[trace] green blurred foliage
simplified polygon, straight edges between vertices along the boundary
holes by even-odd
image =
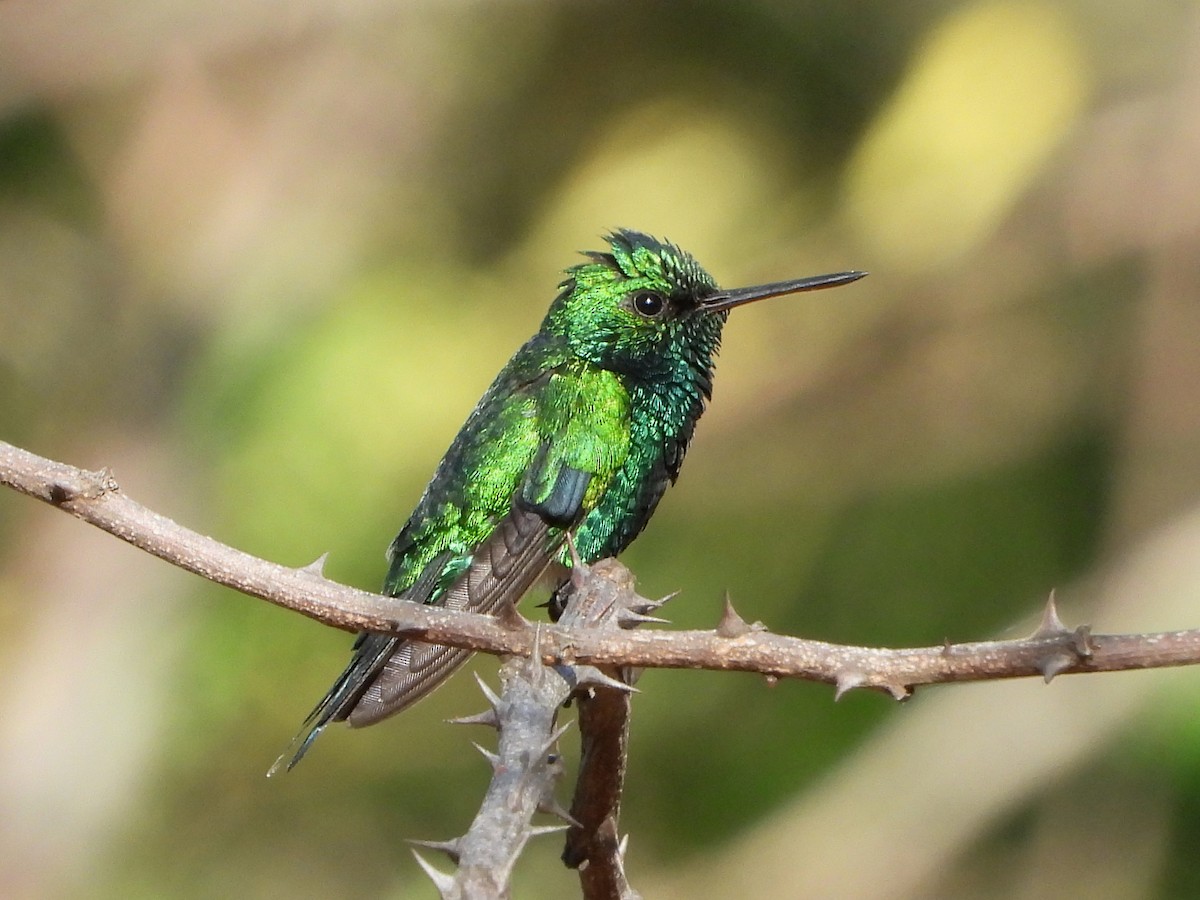
[[[679,484],[626,559],[648,595],[680,590],[668,613],[679,628],[711,626],[727,589],[743,615],[779,631],[846,643],[906,646],[1019,634],[1048,590],[1069,585],[1130,544],[1117,500],[1138,430],[1136,374],[1158,348],[1139,343],[1151,267],[1194,252],[1189,238],[1162,250],[1105,224],[1097,195],[1139,198],[1145,159],[1118,154],[1112,171],[1091,156],[1089,137],[1128,114],[1127,94],[1169,110],[1192,13],[1160,2],[1137,16],[1101,3],[973,3],[529,4],[453,5],[346,13],[302,2],[288,22],[178,2],[145,22],[109,3],[96,9],[114,36],[58,21],[55,41],[0,63],[13,77],[0,106],[0,422],[4,439],[90,467],[110,463],[138,499],[252,553],[297,566],[328,552],[330,577],[369,589],[381,583],[386,548],[462,420],[510,353],[536,328],[564,267],[614,225],[666,233],[729,285],[857,266],[873,271],[856,293],[740,311],[729,326],[713,400]],[[161,665],[134,654],[83,669],[118,697],[134,678],[159,686],[158,699],[131,728],[146,741],[92,748],[74,724],[69,685],[46,685],[46,703],[63,707],[54,729],[0,735],[0,761],[25,759],[28,732],[52,746],[84,745],[65,779],[85,792],[91,756],[127,760],[137,775],[95,822],[79,813],[78,839],[0,840],[14,896],[426,896],[430,890],[401,847],[403,837],[443,838],[465,829],[485,785],[485,767],[444,718],[474,711],[482,700],[465,674],[405,716],[360,733],[331,729],[296,773],[267,783],[263,772],[345,661],[350,637],[173,573],[169,591],[133,576],[89,586],[87,627],[103,622],[114,596],[185,608]],[[851,694],[834,705],[826,687],[693,672],[648,672],[637,700],[624,825],[634,833],[636,869],[660,874],[722,851],[770,815],[791,809],[906,710],[879,696]],[[1051,773],[951,862],[940,896],[1000,896],[994,876],[1035,839],[1042,819],[1085,774],[1114,779],[1134,804],[1144,795],[1168,824],[1161,862],[1138,896],[1193,896],[1189,848],[1200,838],[1195,692],[1173,684],[1082,773]],[[26,649],[62,626],[37,612],[47,576],[23,561],[52,514],[7,497],[0,504],[0,675],[22,684]],[[575,888],[548,843],[534,845],[518,874],[519,896],[565,896]],[[44,824],[54,810],[15,763],[0,790],[21,798],[18,821]],[[0,43],[45,24],[0,10]],[[1145,509],[1150,524],[1195,498],[1182,482],[1171,504]],[[86,50],[77,72],[61,75],[62,55]],[[755,886],[758,896],[788,896],[787,885]],[[64,548],[59,566],[88,565]]]

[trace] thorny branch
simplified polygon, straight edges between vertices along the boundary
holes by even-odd
[[[585,900],[637,900],[641,896],[628,885],[623,868],[625,844],[617,839],[617,820],[625,766],[626,729],[595,718],[595,704],[609,710],[611,698],[627,699],[631,688],[591,665],[545,667],[537,651],[528,658],[509,657],[499,670],[504,692],[499,696],[479,680],[489,708],[478,714],[451,721],[456,724],[484,725],[499,730],[499,745],[495,754],[477,745],[494,773],[478,815],[465,835],[446,841],[413,841],[417,845],[446,853],[457,867],[453,874],[441,871],[417,855],[418,861],[446,900],[480,897],[509,897],[511,872],[528,839],[539,834],[562,831],[564,826],[533,827],[532,816],[538,811],[558,816],[570,825],[564,861],[578,870]],[[646,613],[661,604],[637,596],[628,570],[612,561],[574,571],[564,622],[577,629],[631,627],[647,620]],[[569,814],[553,796],[563,768],[555,746],[567,726],[554,730],[558,710],[570,697],[580,705],[579,719],[583,749],[575,801]],[[589,752],[592,747],[618,747],[619,759],[610,752]]]
[[[716,630],[637,632],[549,627],[542,630],[540,647],[544,662],[651,668],[687,668],[752,672],[773,678],[795,678],[834,684],[840,693],[858,687],[876,688],[901,699],[916,685],[1187,665],[1200,663],[1200,629],[1144,634],[1092,635],[1086,625],[1072,630],[1063,627],[1051,605],[1042,626],[1030,638],[901,649],[855,647],[773,634],[758,624],[748,626],[729,606]],[[321,560],[297,569],[262,560],[178,525],[123,495],[110,471],[90,472],[54,462],[0,442],[0,482],[55,506],[183,569],[342,629],[387,632],[498,655],[530,656],[535,627],[521,619],[505,619],[406,603],[332,582],[321,575]]]
[[[531,818],[539,811],[565,815],[552,794],[563,770],[555,745],[565,728],[554,730],[557,712],[572,690],[567,681],[536,659],[512,657],[499,670],[504,694],[498,697],[481,679],[480,684],[490,708],[477,715],[453,721],[462,724],[481,724],[496,728],[500,734],[497,753],[475,744],[494,772],[481,807],[467,833],[447,841],[412,841],[417,845],[445,852],[458,867],[453,874],[442,872],[414,851],[418,861],[445,900],[461,900],[478,897],[509,897],[511,873],[528,839],[543,833],[563,831],[562,826],[533,827]]]

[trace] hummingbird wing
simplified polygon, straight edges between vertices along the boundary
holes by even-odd
[[[328,723],[348,719],[353,727],[369,725],[408,706],[434,689],[471,655],[471,651],[410,640],[386,634],[363,632],[356,642],[351,662],[304,722],[302,728],[267,774],[294,767]],[[492,613],[505,603],[515,603],[531,589],[564,544],[565,533],[551,525],[538,511],[518,502],[475,552],[469,566],[436,601],[450,609]],[[417,582],[401,596],[406,600],[427,603],[451,554],[447,551],[428,563]]]
[[[449,609],[492,614],[508,603],[515,605],[536,583],[565,544],[565,528],[578,519],[591,475],[565,466],[558,467],[551,491],[539,499],[530,488],[541,481],[541,469],[547,454],[541,452],[510,512],[473,553],[470,565],[435,602]],[[334,719],[347,719],[353,727],[366,727],[411,705],[437,687],[471,655],[473,651],[376,634],[361,638],[365,652],[381,660],[373,666],[374,677],[352,705]]]

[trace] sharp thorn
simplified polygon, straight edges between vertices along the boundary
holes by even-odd
[[[894,700],[901,702],[908,700],[912,695],[912,689],[907,685],[896,683],[887,683],[886,688]]]
[[[631,629],[643,624],[670,624],[669,620],[659,617],[647,615],[632,608],[625,608],[618,611],[616,618],[619,626],[625,629]]]
[[[568,721],[551,733],[551,734],[541,748],[541,753],[544,757],[548,756],[562,736],[568,731],[571,725],[571,721]]]
[[[549,796],[542,799],[538,806],[538,811],[558,817],[571,826],[581,828],[582,826],[553,796]]]
[[[408,839],[406,843],[445,853],[455,865],[459,864],[460,858],[462,837],[446,841],[437,841],[414,839]]]
[[[835,702],[841,699],[845,694],[854,689],[864,686],[867,682],[866,676],[859,672],[844,672],[837,675],[835,687]]]
[[[1038,663],[1037,667],[1043,675],[1044,681],[1048,684],[1059,674],[1071,667],[1078,660],[1067,651],[1057,651],[1049,654]]]
[[[478,684],[489,704],[493,710],[498,710],[501,702],[500,698],[487,684],[479,674],[473,673]]]
[[[716,634],[721,637],[732,639],[739,638],[750,632],[766,630],[760,621],[753,624],[747,623],[736,611],[733,606],[730,595],[726,592],[724,600],[724,607],[721,618],[716,628]]]
[[[1043,610],[1041,621],[1032,636],[1033,639],[1055,637],[1071,633],[1060,617],[1057,607],[1055,590],[1051,590],[1046,604]]]
[[[501,726],[495,708],[490,708],[479,713],[467,716],[452,718],[445,721],[449,724],[460,725],[481,725],[497,729]]]
[[[627,604],[625,608],[644,615],[653,613],[679,594],[678,590],[656,600],[651,600],[638,596],[637,600],[641,602],[632,602]]]
[[[530,624],[528,620],[522,616],[513,602],[503,602],[494,613],[494,617],[501,626],[510,631],[523,631],[528,628]]]
[[[573,533],[569,531],[565,534],[565,538],[572,564],[573,571],[581,569],[584,565],[578,552]]]
[[[443,900],[447,900],[452,897],[456,888],[456,879],[452,876],[437,869],[425,860],[414,848],[411,851],[421,867],[434,884]]]
[[[595,830],[596,837],[605,845],[609,847],[616,847],[618,843],[618,833],[616,821],[612,813],[608,813]]]
[[[325,552],[308,564],[302,567],[300,571],[323,578],[325,577],[324,571],[325,565],[328,559],[329,553]]]
[[[632,686],[610,676],[594,666],[588,665],[573,666],[576,686],[592,686],[605,687],[627,693],[637,693],[637,689]]]
[[[541,684],[545,669],[541,656],[541,624],[535,624],[530,656],[527,661],[527,670],[530,683],[535,687]]]
[[[571,826],[567,825],[549,825],[545,826],[531,826],[529,830],[530,837],[536,837],[544,835],[560,833],[566,830]]]
[[[680,595],[680,590],[676,590],[670,592],[659,599],[654,601],[650,601],[647,605],[653,608],[659,608]]]
[[[494,771],[498,770],[501,764],[500,756],[488,750],[476,742],[472,742],[473,745],[479,752],[489,763]]]

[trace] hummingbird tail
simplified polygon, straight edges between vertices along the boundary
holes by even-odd
[[[564,532],[551,527],[539,510],[525,508],[518,504],[496,527],[492,533],[473,553],[470,565],[438,598],[438,604],[448,609],[493,614],[505,603],[516,604],[538,580],[564,543]],[[353,727],[365,727],[408,707],[434,690],[470,657],[473,651],[410,640],[399,640],[389,651],[389,655],[364,691],[360,692],[346,716]]]
[[[409,706],[430,693],[469,657],[472,651],[400,638],[386,633],[360,633],[351,662],[307,718],[299,732],[268,772],[268,777],[293,769],[329,722],[348,720],[352,727],[368,726]],[[433,601],[445,608],[491,614],[507,602],[515,605],[535,583],[564,545],[565,532],[551,526],[537,510],[516,505],[472,554],[470,565]],[[448,551],[432,560],[415,583],[397,598],[409,602],[429,602],[438,578],[450,558]]]
[[[442,684],[472,655],[472,651],[412,641],[401,641],[396,649],[385,662],[367,689],[363,691],[345,717],[352,727],[365,727],[397,713],[422,699]]]
[[[311,745],[329,723],[346,719],[381,667],[401,640],[387,635],[362,633],[355,645],[355,652],[350,663],[326,694],[307,717],[299,731],[268,771],[267,778],[284,771],[290,771],[304,756]]]

